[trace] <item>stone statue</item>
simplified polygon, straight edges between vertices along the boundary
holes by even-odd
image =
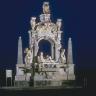
[[[49,2],[44,2],[43,7],[43,13],[45,14],[49,14],[50,12],[49,6]]]
[[[50,55],[49,57],[49,61],[53,63],[54,61],[54,59],[53,61]]]
[[[41,51],[40,56],[38,56],[38,63],[45,62],[45,60],[43,56],[43,51],[42,53]]]
[[[52,24],[52,28],[51,31],[53,32],[57,32],[58,28],[55,24]]]
[[[57,24],[58,30],[59,31],[60,31],[62,24],[62,19],[57,19],[56,26]]]
[[[46,55],[46,62],[49,62],[49,55]]]
[[[61,52],[60,57],[61,63],[64,63],[62,64],[66,63],[65,51],[65,49],[62,49]]]
[[[33,31],[36,25],[36,17],[32,17],[30,22],[31,24],[32,29]]]
[[[50,62],[49,63],[51,62],[52,63],[56,61],[52,60],[51,56],[47,55],[46,58],[46,62]]]
[[[32,62],[32,53],[30,49],[26,48],[25,51],[26,54],[25,59],[25,64],[31,64]]]

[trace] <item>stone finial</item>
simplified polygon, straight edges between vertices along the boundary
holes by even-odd
[[[31,21],[30,21],[32,29],[33,31],[36,25],[36,17],[31,17]]]
[[[60,31],[62,24],[62,19],[57,19],[56,26],[57,24],[58,30],[59,31]]]

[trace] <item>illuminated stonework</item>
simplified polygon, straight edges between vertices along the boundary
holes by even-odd
[[[34,84],[33,86],[38,86],[39,88],[38,82],[45,82],[46,80],[46,84],[43,86],[62,86],[62,82],[65,80],[75,80],[74,70],[74,66],[73,62],[70,64],[66,62],[74,61],[72,59],[72,43],[69,43],[72,41],[69,41],[68,55],[67,57],[69,58],[66,58],[65,53],[65,49],[62,48],[61,41],[61,36],[62,32],[61,29],[62,23],[62,19],[57,19],[56,23],[54,23],[51,21],[51,17],[50,10],[49,2],[44,2],[42,8],[43,8],[43,12],[44,13],[40,14],[40,20],[38,23],[36,17],[31,17],[30,23],[31,27],[31,30],[28,31],[29,37],[29,48],[25,48],[27,49],[23,52],[27,55],[24,58],[24,63],[26,64],[17,64],[16,67],[17,70],[16,71],[15,82],[23,81],[27,81],[26,82],[30,81],[30,77],[33,80]],[[39,51],[39,42],[42,40],[46,40],[50,42],[51,46],[51,56],[48,55],[44,56],[44,53]],[[27,70],[29,71],[26,73],[24,73],[26,69]],[[18,46],[18,50],[20,49]],[[21,46],[22,48],[22,45],[18,45]],[[19,57],[21,56],[22,58],[21,54]],[[71,40],[70,38],[69,40]],[[51,83],[48,83],[49,82]],[[41,84],[42,86],[42,83]]]

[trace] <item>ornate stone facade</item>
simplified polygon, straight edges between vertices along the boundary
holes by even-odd
[[[29,49],[28,47],[25,51],[26,55],[24,58],[25,62],[26,63],[22,65],[24,66],[18,66],[21,64],[17,64],[17,68],[20,70],[21,68],[24,72],[25,68],[26,70],[30,70],[26,73],[23,72],[23,77],[21,77],[26,79],[21,79],[21,81],[30,81],[30,77],[33,81],[34,82],[34,86],[38,86],[38,82],[42,82],[46,81],[47,83],[44,85],[47,86],[62,86],[62,82],[65,80],[73,80],[75,79],[74,70],[74,66],[73,62],[71,63],[73,64],[69,64],[65,61],[72,61],[67,59],[65,55],[65,49],[62,49],[61,40],[61,36],[62,32],[61,29],[62,23],[62,19],[57,19],[56,23],[54,23],[51,21],[51,17],[50,10],[49,2],[44,2],[42,8],[43,8],[43,12],[40,16],[40,20],[38,23],[36,17],[31,17],[30,23],[31,27],[31,30],[28,31],[29,35]],[[48,55],[48,54],[45,56],[44,57],[43,52],[39,52],[39,43],[42,40],[46,40],[50,42],[51,46],[51,56]],[[18,76],[19,76],[20,79],[20,75],[17,75],[15,77],[15,81],[19,82]],[[71,57],[69,59],[71,58],[72,59],[72,48],[67,48],[71,51],[68,54],[69,56],[71,52]],[[50,83],[49,85],[48,83],[49,81]],[[70,46],[72,45],[71,43]],[[39,53],[39,56],[38,54]]]

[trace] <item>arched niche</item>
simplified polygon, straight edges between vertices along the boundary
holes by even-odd
[[[43,39],[39,41],[38,48],[39,46],[38,53],[39,56],[40,52],[43,52],[44,56],[44,57],[48,55],[51,56],[51,43],[47,40]]]
[[[39,50],[39,45],[41,41],[45,41],[50,43],[50,48],[51,54],[50,54],[53,60],[54,58],[55,60],[55,41],[50,38],[47,38],[43,37],[39,39],[37,43],[38,48],[36,49],[38,50],[37,53]]]

